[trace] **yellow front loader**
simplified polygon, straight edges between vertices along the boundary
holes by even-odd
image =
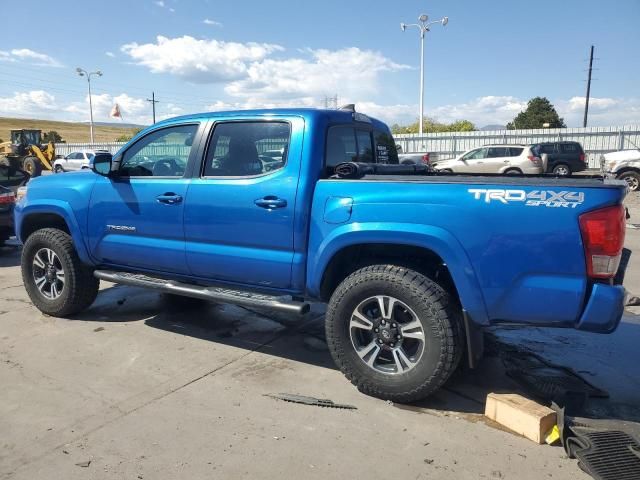
[[[0,144],[0,160],[3,156],[10,166],[27,171],[32,177],[39,176],[43,170],[52,170],[54,161],[56,157],[54,142],[42,145],[42,132],[39,130],[23,130],[11,130],[11,140]]]

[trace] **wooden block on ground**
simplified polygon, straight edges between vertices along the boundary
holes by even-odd
[[[485,410],[485,416],[497,422],[511,430],[526,437],[535,442],[541,444],[545,442],[545,434],[551,430],[556,423],[556,413],[551,409],[545,406],[539,404],[518,394],[503,394],[491,393],[487,395]]]

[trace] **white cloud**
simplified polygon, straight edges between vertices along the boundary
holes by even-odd
[[[165,6],[165,2],[162,0],[158,0],[154,1],[154,4],[162,8],[166,7]]]
[[[232,82],[225,87],[225,92],[234,97],[261,97],[271,99],[293,98],[308,96],[317,96],[339,92],[343,96],[365,95],[377,93],[379,86],[379,77],[382,72],[396,71],[410,67],[395,63],[378,52],[351,47],[339,50],[306,50],[302,52],[308,55],[304,58],[275,59],[269,58],[251,63],[246,72],[246,77]]]
[[[15,92],[12,96],[0,97],[0,112],[9,117],[44,119],[51,119],[65,121],[88,122],[89,116],[88,95],[81,101],[63,102],[57,99],[54,95],[42,90]],[[145,98],[134,97],[124,93],[116,95],[106,94],[92,94],[93,114],[95,122],[119,122],[119,120],[111,117],[110,113],[114,104],[118,103],[123,116],[123,123],[150,124],[152,121],[152,108]],[[156,105],[157,121],[187,113],[181,106],[169,102]]]
[[[526,101],[512,96],[482,96],[464,103],[443,105],[432,109],[425,110],[425,115],[436,119],[439,121],[448,123],[463,119],[469,120],[474,123],[479,127],[489,124],[505,124],[512,120],[521,111],[526,108]]]
[[[169,73],[190,81],[202,83],[213,83],[239,79],[246,76],[247,63],[261,60],[271,53],[283,50],[280,46],[272,44],[226,42],[214,40],[200,40],[189,36],[185,36],[171,39],[163,36],[157,36],[157,43],[140,44],[136,43],[124,44],[120,50],[131,57],[137,64],[147,67],[154,73]]]
[[[594,126],[640,124],[640,98],[622,98],[600,97],[590,97],[588,117],[588,125]],[[585,103],[585,97],[580,97],[576,96],[566,101],[559,101],[555,104],[559,114],[565,119],[565,123],[569,126],[582,126]]]
[[[11,116],[39,118],[39,116],[54,114],[59,110],[54,96],[42,90],[37,90],[26,92],[14,92],[13,96],[5,97],[0,97],[0,110],[5,115]]]
[[[0,61],[10,62],[14,62],[17,60],[16,59],[12,57],[10,53],[6,51],[0,51]]]
[[[105,55],[109,57],[114,58],[115,56],[114,52],[108,51],[104,53],[106,54]]]
[[[208,19],[210,18],[205,18],[203,21],[204,24],[212,26],[221,27],[224,25],[220,22],[214,20]]]
[[[25,61],[37,66],[58,67],[64,66],[58,61],[49,55],[24,48],[21,49],[13,49],[10,51],[0,51],[0,61],[14,62],[19,61]]]

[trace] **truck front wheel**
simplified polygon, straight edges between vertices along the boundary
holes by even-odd
[[[328,346],[335,363],[350,381],[363,393],[401,403],[419,400],[435,392],[450,376],[459,364],[464,345],[461,328],[459,308],[451,300],[447,292],[436,283],[421,274],[406,268],[392,265],[375,265],[360,269],[349,276],[337,287],[330,300],[326,316],[326,334]]]
[[[64,317],[78,313],[91,305],[96,298],[99,287],[99,280],[94,277],[91,269],[82,264],[75,250],[70,235],[63,231],[53,228],[43,228],[30,235],[26,241],[22,252],[21,267],[23,282],[30,298],[34,305],[42,312],[57,317]]]

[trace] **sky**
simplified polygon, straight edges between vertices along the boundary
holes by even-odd
[[[82,121],[88,121],[87,80],[77,75],[76,67],[104,73],[92,78],[94,120],[117,121],[108,115],[116,102],[126,123],[151,123],[151,93],[156,92],[158,119],[202,111],[289,106],[323,107],[326,97],[338,96],[338,104],[355,103],[357,109],[390,123],[408,124],[418,119],[420,40],[417,28],[401,31],[400,22],[415,23],[422,12],[434,20],[449,16],[449,25],[434,24],[425,39],[425,115],[445,123],[467,118],[479,126],[508,123],[535,95],[548,97],[569,126],[582,126],[589,48],[596,45],[589,120],[589,126],[640,124],[640,0],[483,0],[399,0],[324,0],[318,3],[287,0],[100,0],[20,1],[20,12],[35,12],[38,28],[25,21],[4,22],[0,34],[0,116]]]

